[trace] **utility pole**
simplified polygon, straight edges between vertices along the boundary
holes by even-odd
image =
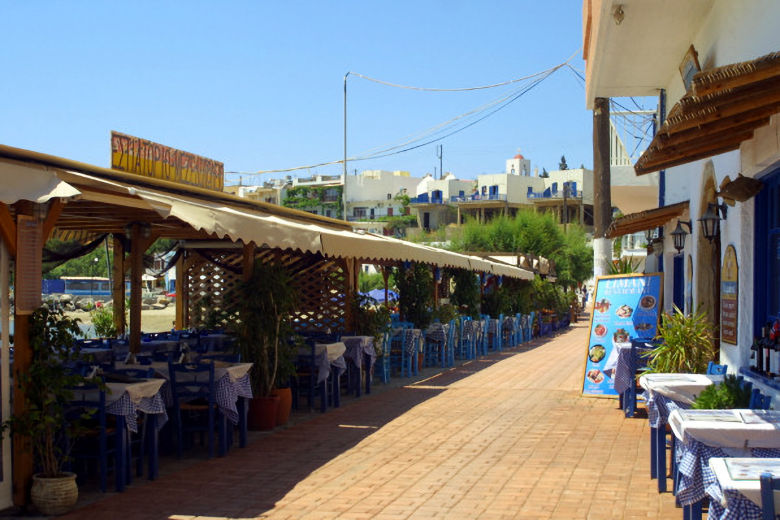
[[[342,190],[343,206],[343,220],[347,222],[347,79],[350,73],[351,72],[347,72],[344,77],[343,96],[343,186]]]
[[[438,146],[437,144],[437,158],[438,156],[440,162],[439,169],[439,178],[441,179],[443,176],[442,162],[443,152],[443,145],[439,144]]]
[[[569,184],[567,180],[563,185],[563,221],[564,233],[566,233],[567,229],[568,218],[567,199],[568,196]]]
[[[594,169],[593,177],[594,217],[594,276],[600,276],[608,274],[612,256],[610,240],[606,238],[606,233],[611,221],[611,206],[610,147],[610,117],[609,98],[596,97],[594,101],[593,118],[593,147]]]

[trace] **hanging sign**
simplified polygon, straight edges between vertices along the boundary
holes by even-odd
[[[147,140],[111,131],[111,168],[123,171],[160,179],[219,191],[223,191],[224,179],[224,168],[223,163]]]
[[[737,341],[738,319],[738,282],[739,270],[735,248],[730,244],[726,249],[723,260],[721,275],[721,317],[720,321],[721,339],[723,342],[736,345]]]
[[[607,276],[596,279],[593,309],[586,358],[582,394],[588,396],[617,396],[614,386],[614,377],[620,348],[630,348],[632,339],[653,339],[656,335],[662,292],[662,273]]]
[[[30,314],[41,305],[42,253],[43,244],[42,235],[42,225],[35,217],[19,214],[17,218],[17,253],[15,265],[15,308],[17,314]]]

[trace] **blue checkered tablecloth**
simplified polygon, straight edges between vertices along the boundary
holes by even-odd
[[[419,329],[403,329],[398,333],[404,335],[404,341],[405,349],[410,355],[420,351],[420,341],[422,337],[422,331]]]
[[[252,398],[252,393],[249,373],[233,381],[227,373],[215,383],[215,396],[217,404],[224,415],[233,425],[238,424],[239,418],[237,403],[239,397]]]
[[[722,490],[716,481],[715,485],[708,487],[706,491],[710,498],[708,517],[709,520],[762,520],[763,515],[760,507],[740,493],[734,490]]]
[[[622,394],[633,384],[635,384],[635,373],[637,369],[646,366],[646,359],[641,354],[649,349],[635,347],[635,356],[632,360],[632,350],[630,346],[621,346],[616,347],[618,350],[618,357],[614,374],[614,387],[617,392]]]
[[[138,403],[133,402],[129,394],[125,393],[118,399],[106,405],[106,412],[116,416],[124,416],[128,429],[134,433],[138,432],[137,419],[137,413],[140,411],[149,414],[158,414],[157,426],[158,430],[167,422],[168,418],[166,410],[165,403],[160,390],[154,396],[141,398]]]
[[[345,358],[350,360],[356,365],[362,365],[363,361],[363,356],[369,356],[370,360],[370,367],[374,366],[376,359],[376,351],[374,345],[374,338],[369,336],[343,336],[339,339],[345,344],[346,348],[344,355]]]
[[[720,488],[715,475],[709,466],[709,458],[714,457],[747,456],[767,458],[772,457],[780,457],[780,449],[753,448],[741,449],[732,449],[708,446],[686,435],[682,443],[678,443],[680,451],[678,468],[680,475],[676,495],[678,502],[683,506],[693,504],[703,499],[708,494],[717,496],[721,494]]]
[[[443,324],[438,322],[436,323],[432,323],[426,331],[426,339],[434,341],[440,343],[444,346],[446,344],[449,330],[449,324]]]
[[[648,395],[646,404],[647,408],[649,423],[651,427],[656,428],[663,427],[667,422],[669,414],[675,409],[690,409],[689,404],[673,400],[663,395],[652,392],[647,392]]]

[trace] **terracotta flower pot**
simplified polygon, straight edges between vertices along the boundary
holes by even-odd
[[[275,389],[272,395],[279,397],[279,401],[276,418],[276,425],[279,426],[286,424],[288,422],[292,404],[292,390],[288,387],[284,388]]]
[[[255,431],[263,431],[273,429],[276,425],[276,418],[278,405],[280,400],[278,396],[270,396],[266,397],[257,397],[253,398],[249,401],[248,416],[248,429]]]

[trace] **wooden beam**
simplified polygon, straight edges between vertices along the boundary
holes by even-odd
[[[679,105],[682,115],[715,105],[719,105],[725,103],[734,103],[746,99],[752,99],[773,92],[780,90],[780,76],[778,77],[758,82],[736,89],[731,88],[710,93],[706,95],[699,96],[695,95],[687,95],[680,99]]]
[[[643,165],[641,166],[637,163],[634,168],[637,175],[640,175],[650,173],[675,166],[692,162],[700,159],[704,159],[710,157],[734,150],[739,148],[739,143],[720,149],[704,150],[699,153],[686,155],[685,157],[679,157],[673,160],[661,161],[648,165]]]
[[[654,158],[660,159],[662,161],[668,157],[673,157],[683,155],[689,153],[697,153],[709,149],[719,149],[733,144],[738,147],[740,143],[753,137],[753,128],[739,132],[730,132],[706,137],[702,139],[677,143],[672,140],[667,145],[662,148],[658,148],[645,155],[646,159],[640,158],[643,163],[648,162],[658,162]]]
[[[143,253],[146,251],[144,245],[147,241],[142,237],[141,226],[135,222],[131,227],[130,275],[130,284],[131,288],[130,301],[130,318],[129,322],[130,332],[130,351],[135,354],[140,353],[141,333],[142,282],[143,266]]]
[[[780,91],[769,94],[763,98],[757,97],[736,103],[718,105],[708,110],[701,110],[673,120],[669,118],[662,129],[663,133],[672,135],[692,128],[696,128],[706,124],[728,118],[742,115],[756,119],[773,115],[780,110]]]
[[[645,153],[651,152],[662,149],[670,144],[678,145],[682,143],[713,138],[725,133],[739,133],[761,127],[769,123],[770,118],[763,116],[753,119],[752,117],[745,120],[741,117],[724,119],[717,122],[708,124],[679,133],[672,136],[660,133],[656,136]]]
[[[42,234],[42,239],[44,243],[47,241],[53,229],[63,210],[65,203],[62,198],[56,198],[51,200],[47,216],[43,223]]]
[[[8,207],[5,203],[0,202],[0,236],[2,238],[11,257],[16,257],[16,225]]]
[[[250,242],[249,244],[244,244],[243,248],[242,263],[242,278],[245,282],[249,280],[252,276],[253,271],[254,267],[255,251],[256,246],[254,242]]]
[[[751,63],[727,65],[719,68],[698,73],[694,77],[692,83],[692,90],[696,96],[703,96],[720,90],[738,88],[771,78],[780,76],[780,64],[770,56],[765,56],[766,61],[762,62],[760,58]],[[739,71],[739,67],[746,68],[750,67],[752,70]]]
[[[186,282],[187,278],[186,274],[187,264],[187,250],[184,250],[177,260],[175,270],[176,268],[175,292],[176,290],[175,313],[175,326],[177,330],[184,330],[187,326],[186,312],[187,304],[187,295],[188,287],[186,287]]]
[[[125,254],[123,241],[114,235],[112,240],[113,248],[112,278],[113,282],[112,290],[113,310],[113,321],[118,335],[124,335],[126,329],[125,310],[125,285],[124,281],[125,265]]]

